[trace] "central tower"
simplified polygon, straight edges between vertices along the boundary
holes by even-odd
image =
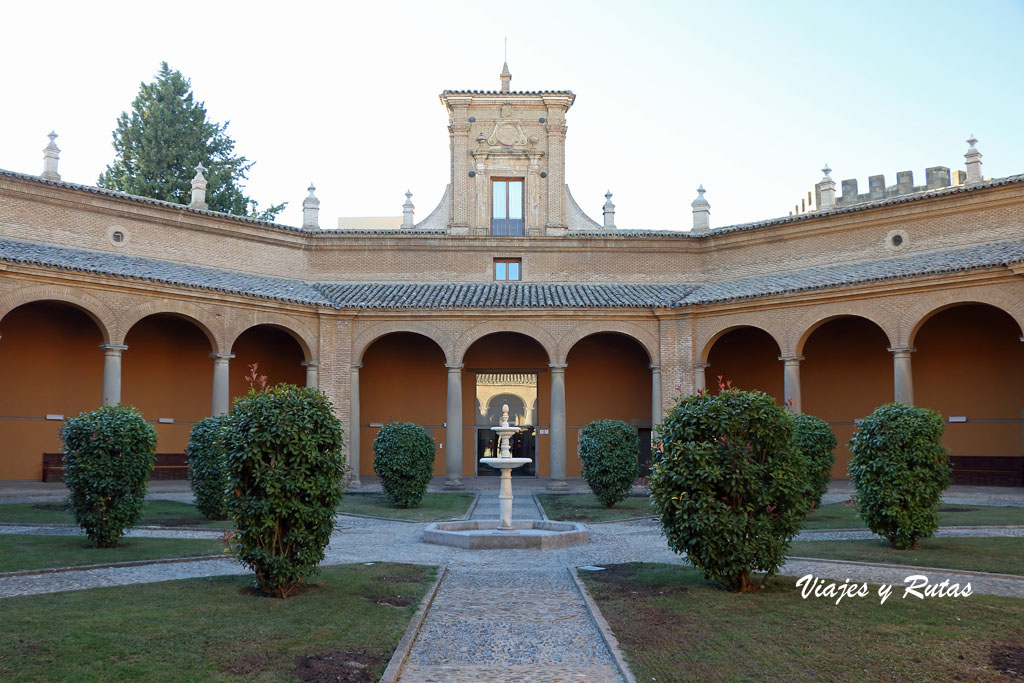
[[[561,235],[568,231],[567,204],[564,170],[565,115],[576,97],[571,91],[513,92],[510,88],[511,75],[506,64],[502,67],[500,91],[445,90],[440,96],[448,112],[451,156],[451,186],[448,232],[455,234],[514,236]]]

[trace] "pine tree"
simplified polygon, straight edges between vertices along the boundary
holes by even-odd
[[[260,210],[256,201],[244,195],[242,184],[254,163],[234,153],[235,142],[226,134],[227,125],[208,121],[204,103],[194,101],[189,80],[163,62],[154,82],[141,84],[131,110],[120,115],[112,137],[117,158],[97,180],[100,187],[186,205],[191,200],[191,181],[200,162],[207,168],[207,203],[210,210],[272,221],[287,203],[282,203]]]

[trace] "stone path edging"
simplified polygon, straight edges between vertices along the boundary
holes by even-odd
[[[232,555],[213,555],[211,556],[201,556],[170,558],[159,558],[147,560],[126,561],[120,562],[49,568],[8,572],[0,572],[0,579],[12,577],[40,575],[92,570],[155,565],[164,564],[219,560],[235,556]]]
[[[576,567],[566,567],[578,590],[588,612],[612,656],[619,671],[626,683],[637,683],[636,679],[625,660],[624,656],[612,631],[586,587],[577,574]]]
[[[794,561],[835,565],[851,565],[857,567],[890,569],[950,574],[956,574],[986,578],[996,578],[1024,583],[1024,575],[1008,574],[970,570],[899,564],[893,563],[882,563],[868,562],[830,558],[821,558],[797,556],[786,556],[786,561]]]
[[[414,642],[426,617],[427,613],[448,570],[447,566],[439,568],[438,576],[426,593],[397,646],[381,678],[379,683],[394,683],[398,678],[412,648]]]

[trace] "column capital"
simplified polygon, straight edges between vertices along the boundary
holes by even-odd
[[[464,364],[460,363],[445,363],[445,367],[447,368],[450,373],[460,371],[464,368]]]
[[[550,368],[552,373],[559,372],[563,372],[567,367],[567,363],[548,363],[548,367]]]
[[[123,344],[109,343],[105,344],[101,344],[98,348],[102,349],[107,353],[115,353],[115,351],[118,355],[123,351],[128,349],[128,346]]]
[[[320,364],[320,361],[316,359],[313,359],[308,361],[302,361],[300,366],[307,367],[311,367],[318,368]]]
[[[799,364],[803,360],[805,360],[805,356],[799,355],[794,356],[779,356],[778,360],[782,361],[786,364]]]
[[[355,362],[350,364],[351,370],[354,372],[358,372],[359,369],[363,367],[363,364],[360,362]]]
[[[651,363],[647,367],[653,372],[659,372],[661,371],[661,367],[660,365]]]
[[[708,362],[702,361],[698,361],[693,363],[693,367],[696,369],[705,369],[712,365]]]
[[[898,356],[901,355],[908,355],[916,351],[916,347],[906,346],[901,347],[890,347],[886,350],[893,353]]]
[[[208,356],[216,361],[228,361],[231,359],[235,358],[235,354],[227,353],[216,352],[208,354],[210,355]]]

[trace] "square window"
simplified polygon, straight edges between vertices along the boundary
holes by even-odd
[[[521,259],[503,258],[496,258],[494,261],[494,277],[495,281],[521,281]]]

